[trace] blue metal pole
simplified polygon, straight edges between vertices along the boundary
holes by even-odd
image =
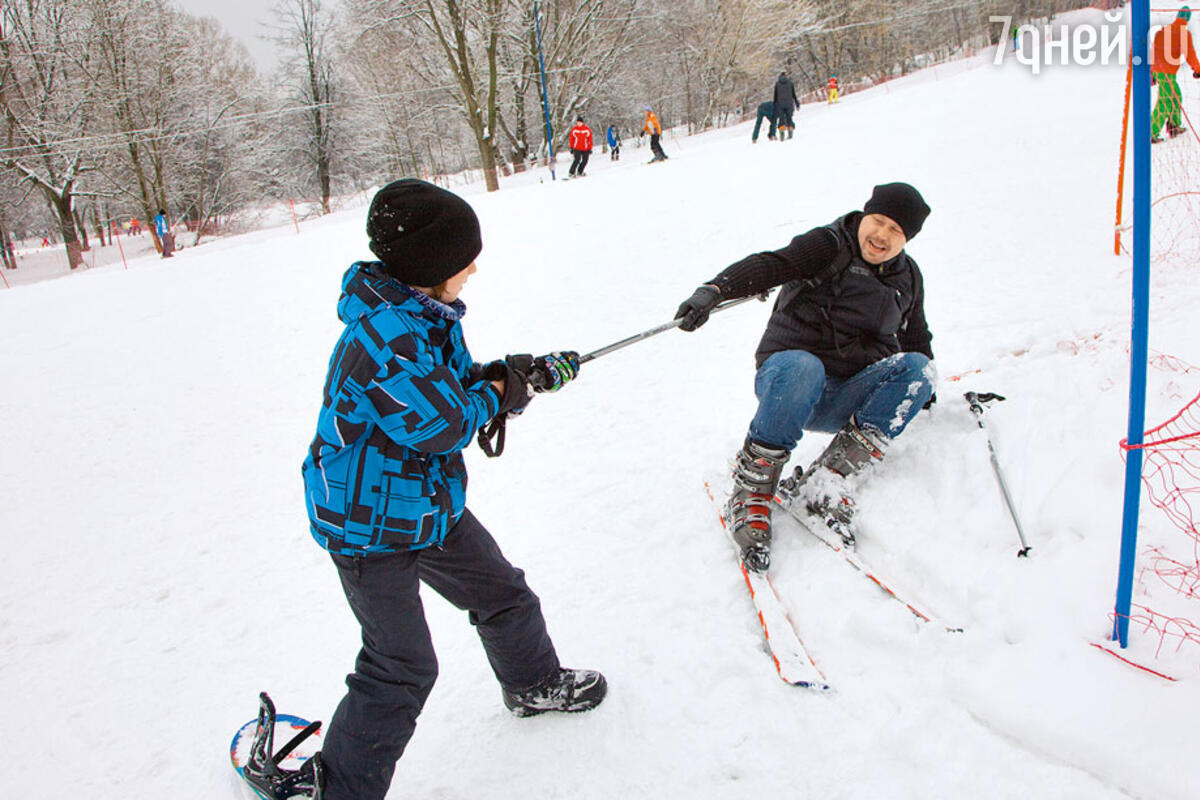
[[[1130,360],[1130,393],[1127,434],[1127,450],[1122,534],[1113,637],[1124,649],[1128,644],[1128,631],[1136,555],[1143,452],[1140,447],[1144,436],[1148,342],[1150,257],[1150,192],[1151,188],[1150,159],[1151,138],[1150,69],[1148,54],[1149,0],[1135,0],[1131,3],[1133,156],[1133,251],[1132,322]]]
[[[547,81],[545,72],[540,21],[539,4],[534,0],[534,10],[542,100],[545,124],[545,132],[548,155],[548,161],[552,180],[556,180],[555,171],[555,159],[552,129],[548,107]]]

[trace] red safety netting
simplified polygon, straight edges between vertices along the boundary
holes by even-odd
[[[1179,92],[1178,109],[1174,109],[1173,94],[1164,98],[1164,94],[1176,90],[1162,80],[1152,89],[1160,141],[1151,146],[1151,262],[1156,269],[1186,268],[1200,262],[1200,127],[1200,80],[1193,79],[1191,66],[1185,63],[1179,70],[1174,82]],[[1120,217],[1118,243],[1122,252],[1130,252],[1132,245],[1131,191],[1124,185]],[[1128,147],[1127,158],[1132,158],[1132,147]],[[1124,176],[1131,174],[1127,167]]]
[[[1182,537],[1171,535],[1154,537],[1155,542],[1143,547],[1138,574],[1139,595],[1143,602],[1132,604],[1130,624],[1158,637],[1158,655],[1169,649],[1177,652],[1186,645],[1200,645],[1200,542],[1197,513],[1200,509],[1200,394],[1165,422],[1145,432],[1142,445],[1130,445],[1124,439],[1121,444],[1123,454],[1135,446],[1143,452],[1142,478],[1149,504],[1161,511]],[[1168,371],[1200,375],[1200,370],[1173,356],[1158,355],[1151,359],[1152,366]]]

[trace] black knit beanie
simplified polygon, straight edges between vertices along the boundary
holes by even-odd
[[[371,202],[366,225],[370,249],[384,264],[389,275],[411,286],[430,287],[439,285],[471,264],[482,249],[479,222],[472,208],[460,197],[430,183],[415,179],[401,179],[380,189]]]
[[[890,183],[875,186],[871,197],[864,206],[863,211],[867,214],[881,214],[888,217],[897,223],[904,232],[906,239],[910,240],[918,234],[931,210],[926,204],[918,191],[907,183]]]

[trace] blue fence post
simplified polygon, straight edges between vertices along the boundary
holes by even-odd
[[[1151,145],[1150,67],[1148,54],[1149,0],[1135,0],[1131,3],[1133,158],[1133,252],[1132,313],[1130,360],[1130,393],[1128,419],[1124,503],[1120,557],[1113,636],[1123,648],[1127,647],[1136,554],[1143,457],[1142,448],[1145,424],[1146,380],[1148,352],[1151,203],[1150,149]]]
[[[542,100],[544,115],[549,170],[550,169],[552,180],[556,180],[555,171],[555,158],[552,129],[548,106],[547,84],[544,63],[539,7],[538,0],[534,0],[534,11]]]

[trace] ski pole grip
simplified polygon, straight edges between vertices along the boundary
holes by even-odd
[[[995,401],[1005,401],[1005,397],[996,393],[991,392],[979,393],[972,391],[967,391],[963,396],[973,413],[981,416],[984,412],[985,408],[985,404]]]

